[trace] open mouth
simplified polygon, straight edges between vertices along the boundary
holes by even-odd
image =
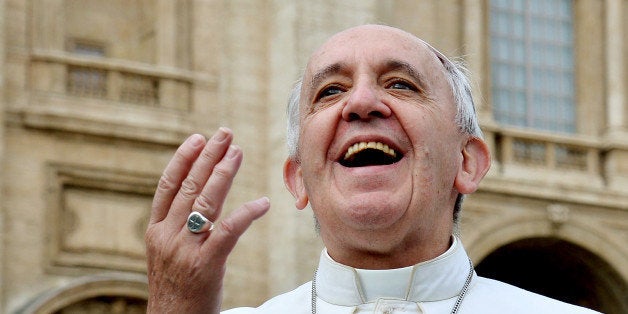
[[[380,142],[359,142],[349,147],[343,158],[338,162],[345,167],[361,167],[365,166],[388,165],[395,163],[402,159],[403,156],[387,145]]]

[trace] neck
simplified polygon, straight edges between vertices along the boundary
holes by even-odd
[[[444,253],[451,246],[451,233],[445,237],[441,237],[428,241],[414,242],[416,245],[407,245],[403,244],[392,248],[379,248],[374,245],[363,247],[352,247],[340,245],[331,245],[327,246],[327,251],[331,258],[340,263],[351,267],[363,269],[392,269],[405,267],[413,265],[433,259]]]

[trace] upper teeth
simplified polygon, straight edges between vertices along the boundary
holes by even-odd
[[[356,143],[349,147],[343,159],[348,159],[357,153],[366,149],[377,149],[393,157],[396,157],[396,153],[394,149],[389,148],[387,145],[380,142],[360,142]]]

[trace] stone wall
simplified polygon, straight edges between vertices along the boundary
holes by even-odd
[[[283,183],[282,170],[285,155],[285,104],[292,85],[299,78],[311,51],[336,31],[364,23],[382,23],[401,27],[427,40],[449,56],[462,56],[471,70],[482,125],[494,157],[493,167],[478,192],[466,200],[461,231],[466,248],[477,265],[499,248],[528,239],[560,239],[603,260],[600,276],[620,278],[609,282],[611,309],[623,311],[627,305],[610,295],[625,292],[628,273],[628,160],[626,55],[628,0],[574,0],[578,134],[565,135],[513,129],[495,123],[491,114],[487,0],[374,1],[190,0],[85,1],[81,0],[0,0],[0,55],[5,56],[0,64],[0,207],[0,312],[48,313],[62,310],[87,312],[105,308],[112,312],[140,312],[146,295],[143,236],[152,195],[159,176],[179,143],[191,133],[210,135],[221,125],[234,129],[235,141],[244,150],[244,162],[225,206],[226,213],[246,201],[264,195],[271,197],[272,210],[244,235],[230,259],[223,307],[252,306],[311,279],[322,245],[314,230],[311,210],[296,211]],[[516,142],[536,142],[544,148],[543,162],[531,163],[512,148]],[[567,161],[556,158],[558,152],[569,152]]]

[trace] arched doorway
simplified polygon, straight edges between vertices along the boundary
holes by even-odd
[[[81,313],[85,314],[100,313],[123,314],[142,314],[146,313],[147,300],[146,299],[123,296],[108,296],[104,295],[81,300],[68,305],[52,313],[53,314],[68,314]]]
[[[628,294],[627,285],[610,265],[592,252],[570,242],[556,238],[548,237],[538,237],[518,240],[498,248],[487,256],[477,265],[476,270],[478,275],[509,283],[527,290],[570,303],[580,305],[606,313],[628,313]]]
[[[44,314],[103,313],[145,313],[148,296],[147,280],[145,275],[125,273],[110,273],[80,277],[68,283],[63,284],[29,300],[22,309],[17,310],[15,314]]]

